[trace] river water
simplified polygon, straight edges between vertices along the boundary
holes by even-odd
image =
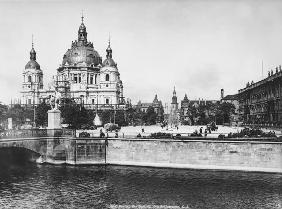
[[[214,209],[219,208],[265,209],[282,208],[282,174],[274,174],[222,171],[190,170],[164,169],[110,166],[106,167],[88,166],[67,166],[41,165],[29,163],[10,164],[0,168],[0,208],[105,208],[186,208],[195,209],[210,208]]]

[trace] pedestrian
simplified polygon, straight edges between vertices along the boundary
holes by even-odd
[[[101,128],[100,131],[100,138],[104,138],[105,136],[105,135],[102,130]]]
[[[202,131],[203,127],[201,127],[199,131],[200,133],[201,135],[203,131],[203,129]]]
[[[207,130],[206,128],[204,133],[206,134],[203,136],[207,137]]]

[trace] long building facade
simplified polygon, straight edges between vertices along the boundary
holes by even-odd
[[[238,95],[239,106],[240,120],[247,124],[277,125],[282,125],[282,71],[281,66],[277,67],[276,68],[275,72],[272,71],[268,73],[268,77],[264,79],[254,83],[255,82],[247,83],[245,88],[239,90]]]
[[[30,59],[23,72],[23,79],[21,95],[21,105],[38,105],[43,101],[47,101],[58,92],[61,96],[61,98],[69,98],[75,100],[75,103],[82,104],[87,108],[93,109],[98,107],[99,109],[118,108],[125,108],[125,102],[123,94],[123,85],[117,65],[112,56],[113,52],[109,41],[106,51],[106,57],[104,60],[94,48],[93,43],[88,41],[87,36],[88,34],[82,18],[82,22],[78,30],[78,35],[77,39],[71,43],[71,48],[64,54],[62,63],[57,70],[57,74],[53,77],[53,81],[45,89],[43,83],[43,71],[38,63],[36,59],[36,52],[33,45],[30,54]]]

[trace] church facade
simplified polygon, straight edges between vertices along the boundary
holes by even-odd
[[[82,17],[82,21],[78,31],[78,38],[71,43],[71,48],[64,54],[62,64],[58,67],[57,72],[52,81],[47,88],[44,88],[43,81],[43,71],[38,63],[36,59],[36,52],[33,45],[30,54],[30,59],[23,72],[23,79],[21,95],[21,104],[26,106],[37,105],[44,101],[48,102],[51,97],[56,93],[60,94],[62,98],[68,98],[73,99],[76,103],[81,104],[90,109],[98,108],[99,109],[106,109],[110,108],[119,109],[125,107],[125,101],[123,95],[123,85],[117,65],[112,56],[113,52],[109,41],[106,51],[106,57],[104,60],[94,48],[92,42],[88,41],[87,36],[88,35]]]

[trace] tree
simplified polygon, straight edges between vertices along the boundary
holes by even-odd
[[[111,115],[111,110],[103,110],[100,115],[101,119],[103,124],[110,123],[111,123],[111,118],[112,120]]]
[[[216,114],[216,118],[217,124],[231,123],[230,122],[230,118],[232,113],[233,115],[235,112],[235,108],[234,104],[230,103],[229,103],[223,102],[225,103],[218,104],[218,106]]]
[[[47,111],[51,109],[50,105],[47,105],[44,100],[44,102],[43,102],[36,107],[36,119],[35,119],[37,127],[38,126],[47,126],[48,119],[48,115]]]
[[[72,127],[78,129],[76,128],[80,128],[79,120],[79,116],[80,108],[73,100],[70,100],[68,99],[64,101],[64,105],[61,106],[60,109],[63,120],[63,123],[68,124]]]
[[[122,110],[119,110],[115,112],[115,123],[119,125],[120,126],[124,126],[128,125],[128,122],[127,122],[125,117],[126,111]]]
[[[151,125],[156,124],[157,114],[154,110],[155,109],[151,106],[149,106],[146,112],[146,113],[143,118],[146,124]]]
[[[28,113],[25,113],[25,109],[18,104],[15,105],[8,110],[7,114],[7,118],[12,118],[13,122],[13,123],[15,126],[19,126],[23,124],[24,124],[26,118],[32,119],[30,118],[32,117],[28,117]]]
[[[4,126],[5,122],[6,124],[7,118],[8,106],[6,105],[4,105],[0,103],[0,130],[4,129],[5,124]]]

